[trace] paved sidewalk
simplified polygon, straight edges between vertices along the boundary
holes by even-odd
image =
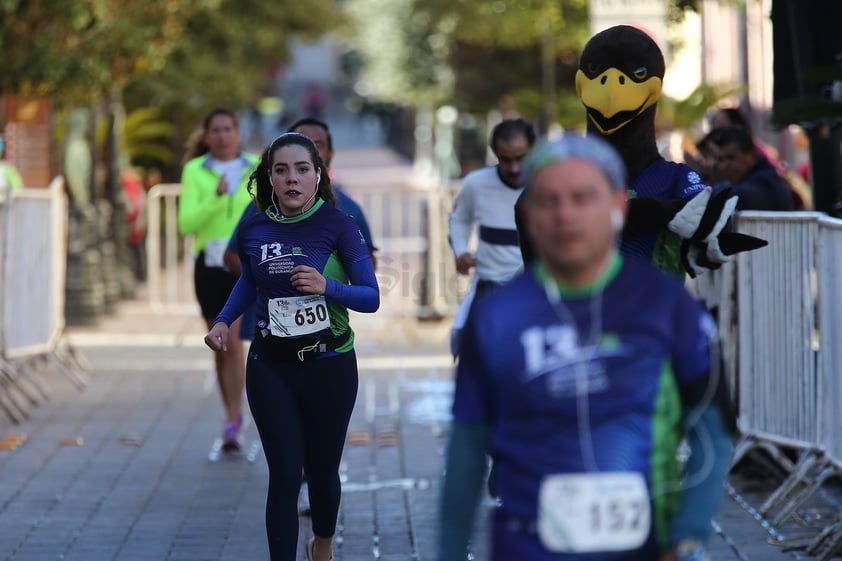
[[[53,399],[35,410],[31,419],[19,427],[0,424],[0,437],[17,432],[26,433],[26,440],[17,450],[0,452],[0,559],[8,561],[73,560],[186,561],[268,559],[262,520],[268,474],[253,425],[247,431],[246,455],[240,459],[208,460],[220,427],[221,410],[213,380],[211,354],[201,346],[202,323],[183,317],[150,314],[140,302],[123,303],[115,316],[102,323],[100,336],[88,329],[71,330],[70,335],[93,366],[90,385],[80,393],[54,371],[43,373]],[[446,363],[446,322],[425,324],[406,319],[401,326],[384,332],[375,322],[359,325],[361,382],[342,466],[344,491],[336,543],[336,560],[433,560],[437,501],[452,387],[452,370]],[[722,534],[713,536],[711,550],[713,560],[773,561],[794,558],[768,543],[770,534],[736,502],[728,498],[716,522]],[[476,559],[487,559],[487,545],[480,539]],[[301,544],[310,533],[306,517],[301,524]],[[129,325],[135,332],[111,331]],[[137,345],[123,343],[135,335]]]
[[[211,352],[202,345],[205,327],[196,314],[152,313],[141,289],[136,300],[119,303],[116,313],[93,326],[69,329],[68,340],[83,352],[92,367],[89,386],[79,392],[54,367],[39,374],[52,399],[32,410],[32,417],[17,427],[0,416],[0,441],[20,444],[0,451],[0,561],[235,561],[268,560],[263,515],[267,482],[265,461],[253,425],[248,428],[245,454],[237,460],[213,458],[213,445],[221,429],[222,408],[216,391]],[[452,364],[447,352],[449,321],[421,322],[386,311],[373,315],[351,314],[356,333],[361,382],[342,464],[343,494],[336,543],[336,561],[432,561],[434,553],[437,502],[452,391]],[[800,558],[768,543],[772,535],[749,511],[764,495],[741,494],[745,486],[734,478],[735,496],[724,501],[710,546],[713,561],[779,561]],[[358,184],[387,190],[411,184],[411,167],[382,149],[341,148],[336,159],[339,172],[351,193]],[[301,518],[299,556],[303,560],[303,543],[310,534],[309,519]],[[481,521],[476,559],[488,559]]]

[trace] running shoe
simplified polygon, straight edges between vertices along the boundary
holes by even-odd
[[[298,512],[300,516],[311,516],[311,509],[309,499],[309,495],[308,484],[306,480],[302,482],[302,484],[300,488],[298,504]]]
[[[242,448],[242,439],[243,419],[242,413],[236,421],[229,421],[225,423],[223,438],[222,450],[225,452],[239,452]]]

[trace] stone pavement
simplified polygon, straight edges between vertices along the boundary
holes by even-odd
[[[0,451],[0,561],[72,560],[181,561],[268,559],[262,520],[268,474],[253,425],[248,429],[245,453],[240,459],[209,460],[221,423],[221,409],[211,373],[211,355],[202,345],[203,329],[200,320],[178,315],[153,314],[140,301],[121,303],[116,314],[95,327],[70,329],[68,339],[81,350],[92,366],[90,385],[80,393],[52,369],[40,374],[53,396],[19,427],[0,421],[0,436],[26,432],[26,440],[15,450]],[[342,465],[343,495],[336,544],[336,560],[432,560],[434,548],[437,498],[453,376],[446,351],[447,322],[419,323],[410,318],[389,320],[389,327],[357,318],[361,383]],[[772,561],[794,558],[769,544],[770,533],[733,499],[727,499],[716,521],[717,534],[711,539],[712,560]],[[301,518],[300,544],[310,535],[307,518]],[[487,547],[480,538],[476,559],[487,559]]]
[[[13,444],[0,452],[0,561],[232,561],[268,559],[263,516],[267,478],[266,466],[254,427],[248,427],[246,451],[240,459],[218,458],[212,449],[221,429],[222,408],[216,392],[211,353],[201,343],[205,329],[196,309],[187,314],[167,309],[154,314],[140,290],[137,299],[119,303],[116,312],[92,327],[69,328],[66,339],[82,352],[92,367],[88,386],[80,392],[53,367],[40,372],[39,377],[50,393],[50,400],[33,409],[31,418],[16,427],[0,415],[0,442]],[[360,386],[342,464],[343,495],[336,540],[336,561],[428,561],[433,560],[437,503],[452,389],[452,364],[447,351],[449,321],[425,322],[383,310],[373,315],[352,314],[360,371]],[[764,496],[740,494],[744,486],[734,478],[735,495],[724,502],[710,546],[713,561],[776,561],[800,558],[768,543],[773,534],[749,512]],[[337,156],[338,171],[352,194],[357,186],[392,189],[411,183],[411,166],[382,149],[342,147]],[[307,518],[300,519],[299,559],[303,559],[303,542],[311,534]],[[488,559],[480,521],[475,558]]]

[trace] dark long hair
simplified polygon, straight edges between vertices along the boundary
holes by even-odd
[[[298,145],[307,149],[314,167],[319,171],[320,179],[316,194],[326,202],[335,207],[335,199],[327,168],[322,160],[314,143],[307,137],[298,133],[284,133],[273,140],[263,152],[259,162],[249,177],[248,190],[260,212],[264,211],[273,205],[272,198],[273,187],[270,182],[270,173],[272,160],[275,152],[280,148],[291,145]]]

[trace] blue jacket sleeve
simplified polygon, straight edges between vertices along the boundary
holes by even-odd
[[[485,424],[476,425],[457,422],[452,424],[446,459],[446,467],[439,509],[439,524],[437,561],[465,561],[467,548],[472,534],[487,464],[486,453],[489,447],[490,428]]]
[[[374,246],[369,226],[367,220],[363,211],[359,204],[355,201],[340,188],[335,185],[336,207],[353,218],[366,242],[369,252],[372,253],[378,249]]]
[[[673,545],[685,539],[695,539],[703,542],[707,540],[711,529],[711,521],[718,511],[724,492],[724,484],[729,470],[736,425],[732,402],[724,379],[721,375],[722,365],[718,356],[714,359],[712,372],[680,387],[682,406],[685,412],[683,416],[690,453],[685,469],[680,509],[670,529],[670,541]]]
[[[346,307],[359,312],[375,312],[380,306],[379,289],[372,262],[370,257],[366,257],[350,265],[342,263],[349,276],[350,284],[345,284],[331,278],[326,278],[327,283],[325,292],[325,296],[334,300]]]
[[[371,232],[366,218],[361,208],[359,214],[354,217],[355,220],[360,229],[361,234],[362,234],[366,241],[366,244],[370,253],[374,253],[378,248],[374,244],[372,238]]]
[[[255,202],[251,201],[244,210],[237,225],[230,238],[227,249],[234,252],[239,252],[238,239],[238,234],[241,226],[245,220],[258,212]]]
[[[713,403],[705,407],[695,425],[690,430],[687,436],[690,454],[686,467],[686,474],[679,512],[670,530],[670,543],[675,544],[685,539],[693,539],[704,542],[708,539],[711,529],[711,521],[717,513],[724,493],[723,485],[729,469],[733,438],[728,429],[723,412],[717,404]]]
[[[220,313],[214,321],[214,323],[222,322],[229,326],[234,321],[241,316],[248,306],[254,303],[256,296],[256,289],[254,280],[251,269],[248,263],[244,262],[241,254],[241,274],[225,305]]]

